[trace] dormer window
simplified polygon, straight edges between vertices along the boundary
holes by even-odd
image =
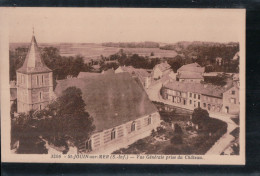
[[[111,135],[111,140],[115,139],[116,137],[116,132],[115,127],[113,130],[112,128]]]
[[[135,131],[136,129],[136,122],[134,122],[136,121],[132,122],[131,127],[131,132]]]
[[[151,114],[148,118],[148,125],[150,125],[152,120],[151,118]]]

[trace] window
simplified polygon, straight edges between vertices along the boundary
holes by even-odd
[[[233,89],[231,93],[233,95],[235,95],[235,91]]]
[[[230,101],[231,103],[236,104],[236,99],[235,98],[231,98]]]
[[[186,100],[184,100],[184,105],[186,105]]]
[[[206,103],[203,103],[203,107],[205,108],[206,107]]]
[[[152,124],[151,123],[151,119],[152,121],[151,116],[151,114],[148,119],[148,125]]]
[[[111,134],[111,140],[115,139],[116,137],[116,133],[115,129],[112,129]]]
[[[198,99],[200,99],[200,95],[198,95]]]
[[[37,74],[36,79],[36,85],[39,85],[39,79]]]
[[[190,93],[190,97],[192,97],[192,93]]]
[[[196,107],[196,101],[194,101],[194,107]]]
[[[85,145],[86,151],[91,151],[92,149],[92,142],[90,138],[88,141],[86,141]]]
[[[209,103],[208,105],[208,109],[210,112],[211,108],[211,105]]]
[[[134,121],[131,125],[131,132],[135,131],[136,129],[136,123]]]
[[[194,94],[194,99],[196,99],[196,94]]]
[[[198,102],[198,107],[200,107],[200,102]]]
[[[40,105],[39,104],[39,109],[42,110],[42,106]]]
[[[40,92],[39,95],[40,100],[42,100],[42,92]]]
[[[192,100],[190,100],[190,104],[192,104]]]
[[[42,86],[44,83],[44,75],[42,75]]]

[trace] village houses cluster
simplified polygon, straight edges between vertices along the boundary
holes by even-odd
[[[40,54],[35,37],[33,35],[28,53],[22,67],[17,70],[17,77],[16,84],[14,81],[10,83],[11,104],[17,100],[17,109],[18,113],[32,110],[41,110],[52,100],[60,96],[63,90],[69,87],[74,86],[81,89],[83,99],[87,105],[86,109],[94,119],[95,130],[90,138],[82,143],[82,147],[79,148],[79,152],[96,152],[110,153],[120,148],[128,145],[151,134],[151,131],[160,125],[160,116],[158,110],[149,98],[147,94],[147,90],[154,85],[159,84],[161,88],[154,94],[158,94],[158,101],[161,101],[188,109],[193,109],[199,107],[216,113],[239,114],[239,79],[235,79],[222,87],[200,83],[204,80],[205,69],[196,63],[185,65],[178,69],[177,73],[173,72],[170,66],[167,62],[163,62],[155,66],[153,70],[137,69],[131,66],[121,66],[115,70],[111,69],[100,73],[82,72],[75,78],[69,78],[62,80],[57,80],[57,84],[54,89],[53,82],[53,73],[45,64]]]

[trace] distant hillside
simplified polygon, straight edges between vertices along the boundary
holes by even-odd
[[[159,43],[155,42],[150,42],[146,41],[148,42],[122,42],[116,43],[110,42],[106,43],[102,43],[103,46],[112,47],[128,48],[159,48],[160,44],[159,46]]]

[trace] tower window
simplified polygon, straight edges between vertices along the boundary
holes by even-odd
[[[40,101],[42,98],[42,92],[39,93]]]
[[[42,105],[39,105],[39,109],[42,110]]]
[[[42,86],[44,83],[44,75],[42,75]]]
[[[36,79],[36,85],[39,85],[39,78],[37,74]]]

